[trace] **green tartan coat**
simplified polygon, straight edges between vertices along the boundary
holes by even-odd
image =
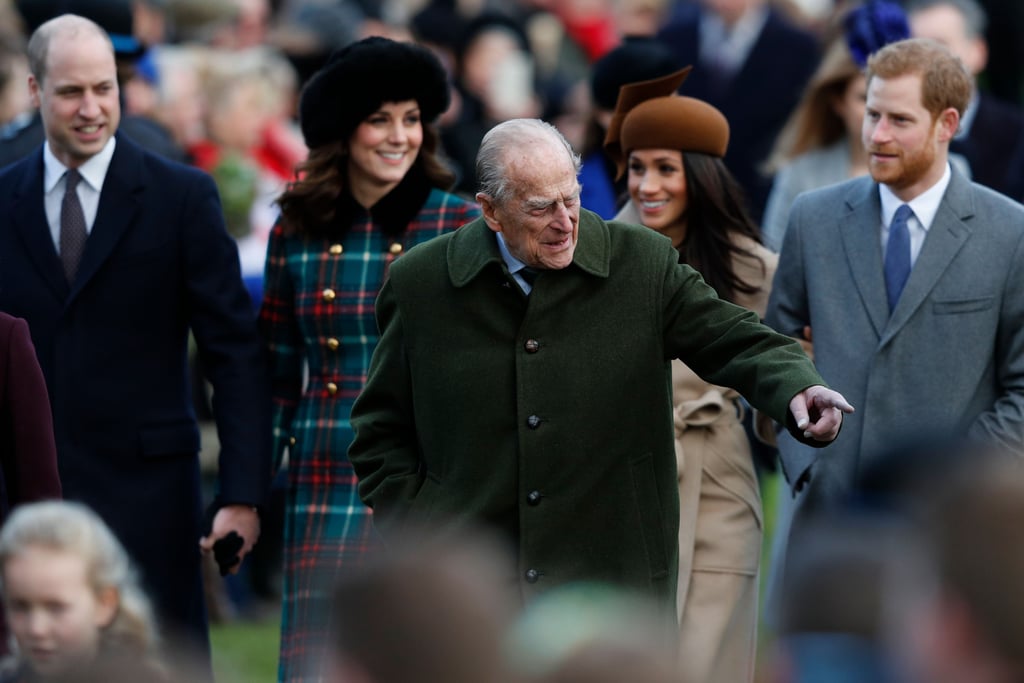
[[[756,314],[721,300],[693,269],[680,263],[670,240],[646,228],[603,220],[590,211],[582,211],[573,264],[560,271],[541,271],[529,298],[521,292],[502,261],[495,238],[482,219],[417,247],[395,263],[376,303],[381,338],[371,362],[368,382],[353,407],[351,422],[357,434],[349,450],[363,500],[374,509],[375,522],[385,537],[398,532],[407,519],[420,523],[470,521],[498,528],[514,543],[523,597],[572,581],[599,581],[652,594],[674,610],[679,518],[669,361],[677,357],[713,384],[735,387],[755,406],[780,421],[785,419],[791,397],[811,385],[824,383],[796,342],[761,325]]]

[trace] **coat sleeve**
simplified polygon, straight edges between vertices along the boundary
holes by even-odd
[[[799,200],[793,208],[783,242],[783,248],[779,255],[779,261],[770,294],[765,319],[767,324],[779,332],[794,337],[803,338],[803,327],[810,324],[809,307],[803,261],[803,251],[800,216],[803,202]]]
[[[283,228],[279,222],[272,230],[269,239],[264,278],[264,292],[259,315],[260,330],[268,355],[272,402],[273,456],[275,470],[280,467],[285,449],[288,445],[292,434],[291,426],[301,394],[303,378],[303,341],[297,318],[294,283],[291,279],[287,263],[287,239],[283,233]]]
[[[184,278],[191,330],[194,334],[205,374],[213,386],[213,407],[221,448],[219,460],[219,499],[221,503],[260,505],[265,499],[270,484],[270,396],[264,354],[256,326],[256,316],[242,279],[236,245],[227,233],[216,188],[211,178],[203,173],[196,173],[187,195],[183,230]]]
[[[663,298],[666,303],[664,316],[665,344],[671,357],[678,357],[706,381],[736,389],[756,408],[793,430],[795,426],[789,414],[788,406],[792,397],[811,385],[826,385],[795,339],[777,333],[761,323],[756,313],[718,298],[713,289],[690,267],[674,263],[670,254],[667,259]]]
[[[374,524],[384,530],[396,527],[422,485],[421,460],[416,433],[409,364],[405,350],[403,321],[393,285],[393,279],[389,279],[383,286],[377,299],[376,314],[381,335],[371,361],[367,382],[354,404],[351,413],[351,424],[356,435],[347,453],[359,480],[358,489],[361,499],[374,510]]]
[[[5,359],[7,384],[3,387],[4,396],[3,405],[8,406],[13,446],[2,464],[9,505],[13,506],[37,500],[61,497],[61,486],[58,473],[54,432],[47,388],[31,340],[27,322],[16,318],[10,329],[8,352]]]
[[[1019,452],[1024,446],[1024,268],[1016,267],[1010,269],[1005,286],[995,351],[996,370],[1001,394],[991,409],[980,414],[969,428],[968,436],[1008,448],[1013,452]],[[1024,232],[1017,245],[1012,263],[1020,264],[1024,258]]]

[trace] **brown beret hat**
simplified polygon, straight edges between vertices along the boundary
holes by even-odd
[[[662,78],[628,85],[621,89],[614,116],[605,140],[605,150],[618,166],[618,178],[623,175],[629,151],[645,148],[674,149],[684,152],[698,152],[720,157],[725,155],[729,138],[729,125],[724,115],[718,109],[703,101],[673,94],[689,73],[688,68]]]

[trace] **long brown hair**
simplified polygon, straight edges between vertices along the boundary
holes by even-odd
[[[307,158],[298,168],[298,179],[290,183],[276,201],[281,210],[281,219],[286,231],[292,234],[318,234],[337,231],[343,234],[350,227],[346,225],[334,225],[339,198],[346,191],[348,154],[348,140],[334,142],[311,149]],[[418,171],[432,187],[449,190],[455,182],[455,175],[442,160],[438,154],[439,136],[433,125],[423,124],[423,142],[409,173]]]
[[[758,244],[762,243],[759,229],[747,213],[743,192],[721,158],[698,152],[686,152],[682,154],[687,187],[686,236],[679,248],[680,260],[697,270],[722,299],[734,302],[738,293],[752,294],[761,290],[758,285],[746,282],[734,271],[734,256],[741,255],[760,260],[756,254],[737,245],[733,237],[740,234]]]

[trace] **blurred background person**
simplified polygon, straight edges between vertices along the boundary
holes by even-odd
[[[1024,147],[1024,113],[1019,102],[1005,102],[981,89],[978,81],[988,66],[989,52],[986,40],[987,17],[983,7],[975,0],[904,0],[911,31],[915,37],[931,38],[948,47],[963,63],[974,78],[974,89],[956,136],[950,144],[950,151],[961,155],[967,160],[972,180],[1021,201],[1024,197],[1013,185],[1014,178],[1024,172],[1024,157],[1015,156],[1015,152]]]
[[[769,155],[774,140],[795,106],[819,59],[818,39],[813,33],[793,23],[767,0],[700,0],[676,4],[676,11],[656,37],[674,52],[679,65],[694,64],[694,72],[685,84],[684,94],[703,100],[719,109],[730,123],[732,140],[725,162],[745,192],[751,216],[759,225],[771,180],[762,173],[762,165]]]
[[[275,452],[279,463],[288,447],[288,487],[280,681],[316,680],[320,673],[309,658],[320,651],[328,624],[327,593],[339,569],[358,564],[363,554],[375,544],[370,513],[357,496],[355,476],[345,454],[353,435],[349,420],[350,406],[362,388],[377,338],[374,301],[392,262],[411,246],[456,228],[479,215],[477,206],[444,191],[454,177],[437,157],[438,136],[431,124],[448,106],[448,81],[441,63],[424,47],[371,37],[339,50],[303,90],[300,108],[302,132],[311,151],[300,176],[280,197],[281,218],[271,233],[260,321],[272,362]],[[304,388],[304,364],[309,370]]]
[[[476,533],[444,537],[435,535],[427,528],[414,528],[386,550],[380,549],[360,568],[349,568],[340,575],[330,602],[334,626],[328,652],[329,665],[325,683],[526,683],[510,677],[503,652],[506,634],[517,612],[509,578],[515,570],[509,551],[490,536]]]
[[[1019,451],[997,448],[986,450],[975,447],[959,453],[958,466],[942,468],[942,477],[931,476],[928,487],[917,486],[913,507],[918,553],[906,552],[915,546],[905,548],[887,595],[890,642],[910,683],[1015,683],[1024,680],[1024,631],[1020,627],[1024,596],[1020,578],[1024,570],[1024,546],[1018,542],[1019,522],[1024,512],[1024,472]],[[922,462],[919,471],[934,470],[932,462]]]
[[[158,653],[158,638],[149,600],[140,587],[128,554],[100,518],[83,504],[51,501],[24,505],[14,511],[0,532],[0,592],[17,650],[1,680],[22,683],[75,680],[77,676],[85,677],[92,667],[120,660],[146,664],[147,680],[159,682],[164,671]]]
[[[792,201],[802,192],[867,174],[867,153],[861,138],[866,92],[864,69],[868,55],[888,43],[908,37],[910,31],[904,11],[893,2],[871,0],[855,7],[842,19],[842,30],[831,42],[795,109],[777,139],[767,167],[774,177],[761,226],[765,244],[776,252],[780,251]]]
[[[61,487],[58,472],[55,439],[49,399],[44,377],[36,356],[27,324],[24,320],[0,312],[0,493],[0,525],[11,508],[34,501],[61,497]],[[0,655],[9,651],[6,624],[0,613]]]
[[[458,169],[458,191],[471,197],[477,190],[475,162],[478,148],[485,133],[495,124],[513,118],[540,116],[542,104],[537,92],[536,64],[529,39],[521,22],[508,14],[490,11],[479,14],[469,21],[461,37],[456,54],[456,84],[461,100],[461,117],[443,131],[444,150]]]
[[[680,660],[688,680],[729,683],[753,680],[756,650],[758,575],[763,523],[758,478],[742,416],[747,409],[736,390],[710,385],[679,360],[672,362],[675,443],[680,503],[678,600],[681,637]],[[745,211],[742,192],[722,160],[729,143],[729,125],[722,113],[701,100],[673,95],[689,72],[689,68],[664,78],[623,86],[609,133],[609,152],[628,177],[629,202],[615,219],[642,224],[670,238],[679,253],[679,261],[694,267],[722,298],[764,315],[778,257],[760,244],[759,230]]]
[[[672,636],[674,629],[666,627],[665,620],[668,616],[646,596],[603,583],[585,582],[565,585],[546,593],[527,605],[511,625],[506,638],[505,654],[511,673],[519,683],[685,683],[701,680],[683,677],[680,672],[677,645]]]
[[[20,34],[3,31],[0,35],[0,138],[10,137],[32,120],[33,110],[27,85],[29,72],[25,41]]]

